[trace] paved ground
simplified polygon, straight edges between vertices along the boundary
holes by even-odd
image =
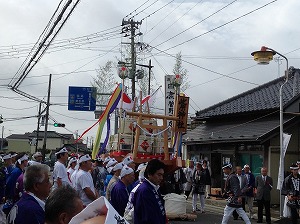
[[[223,214],[223,210],[225,206],[225,200],[219,200],[207,199],[206,202],[206,212],[202,214],[198,212],[197,214],[197,218],[195,221],[191,220],[181,220],[183,219],[170,220],[170,224],[189,224],[195,222],[193,223],[202,224],[220,224],[222,219]],[[279,209],[277,208],[272,208],[271,211],[272,219],[272,223],[281,224],[288,224],[292,222],[288,219],[279,219]],[[187,202],[187,213],[191,213],[192,211],[192,207],[191,200],[190,198]],[[240,224],[244,223],[244,221],[239,219],[240,220],[235,220],[231,219],[228,224]],[[257,215],[255,214],[253,219],[251,219],[251,223],[256,223],[257,219]],[[255,212],[257,211],[257,207],[254,207]]]

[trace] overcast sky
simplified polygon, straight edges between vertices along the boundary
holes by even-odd
[[[250,0],[233,1],[229,0],[140,0],[86,0],[80,2],[46,53],[21,84],[19,89],[29,94],[46,100],[49,74],[53,74],[51,94],[51,104],[59,104],[50,107],[50,116],[59,122],[66,124],[66,129],[49,126],[49,130],[53,130],[63,133],[81,133],[95,122],[94,112],[85,112],[67,111],[68,86],[89,86],[96,74],[95,69],[103,65],[109,60],[117,62],[117,58],[121,58],[121,43],[130,41],[120,35],[122,19],[134,15],[135,21],[141,21],[140,30],[143,34],[137,41],[151,45],[148,49],[138,54],[141,63],[148,64],[148,59],[152,60],[154,80],[153,84],[154,88],[162,84],[166,74],[171,74],[175,62],[174,55],[180,51],[183,56],[183,66],[187,69],[191,86],[185,92],[190,98],[190,116],[194,116],[195,111],[205,108],[272,80],[283,74],[287,63],[282,60],[273,61],[267,66],[256,65],[250,54],[264,45],[274,49],[283,54],[289,59],[289,65],[298,68],[300,56],[299,30],[300,13],[299,15],[300,1],[294,0]],[[18,95],[6,87],[22,65],[34,44],[46,26],[60,1],[56,0],[1,0],[0,8],[0,112],[5,120],[4,137],[16,133],[21,134],[35,130],[37,125],[37,118],[14,120],[21,117],[36,115],[38,110],[38,103]],[[72,40],[85,35],[87,39],[75,44]],[[85,137],[94,137],[97,128],[93,128]],[[162,91],[157,95],[158,101],[164,98]],[[158,103],[157,108],[163,109],[162,103]],[[117,71],[115,71],[117,81]]]

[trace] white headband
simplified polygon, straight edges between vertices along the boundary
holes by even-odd
[[[126,165],[128,165],[133,162],[134,162],[131,156],[129,156],[123,159],[123,163]]]
[[[143,163],[139,165],[136,171],[137,172],[141,171],[142,169],[146,167],[148,163],[146,162],[147,163]]]
[[[116,171],[122,169],[124,165],[123,162],[119,162],[121,163],[118,163],[115,165],[114,166],[112,169],[112,171]]]
[[[109,156],[104,159],[104,163],[108,163],[112,158],[110,158]]]
[[[77,162],[77,159],[75,157],[71,157],[68,163],[68,168],[73,162]]]
[[[250,167],[247,163],[245,166],[244,164],[244,169],[248,167],[249,169]]]
[[[63,148],[54,154],[57,155],[63,153],[68,153],[68,151],[65,147]]]
[[[83,162],[85,162],[91,160],[91,157],[87,154],[82,156],[81,156],[78,161],[79,164]]]
[[[116,161],[113,157],[112,159],[110,159],[106,166],[106,168],[113,167],[117,162],[118,164],[117,159]]]
[[[121,171],[120,175],[120,179],[121,178],[129,174],[134,172],[134,170],[126,165],[125,164]]]
[[[28,156],[26,154],[24,155],[16,161],[20,164],[22,163],[22,161],[28,160]]]
[[[8,154],[4,156],[1,158],[4,160],[12,158],[10,154]]]
[[[36,158],[36,157],[43,156],[41,152],[36,152],[34,155],[33,153],[33,157]]]

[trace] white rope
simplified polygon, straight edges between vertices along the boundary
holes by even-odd
[[[170,126],[169,126],[163,130],[157,133],[151,133],[147,131],[147,130],[142,128],[137,122],[133,122],[134,127],[136,124],[144,133],[145,134],[152,136],[157,136],[168,130],[170,128],[172,127]]]

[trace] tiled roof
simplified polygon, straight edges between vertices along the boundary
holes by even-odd
[[[261,111],[268,110],[275,110],[279,108],[279,90],[284,81],[284,77],[281,77],[262,85],[219,103],[209,107],[196,113],[196,119],[200,119],[209,118],[220,116],[229,115],[240,113],[248,113]],[[300,69],[294,69],[292,75],[291,73],[288,82],[284,85],[282,93],[283,99],[283,106],[293,97],[293,85],[296,96],[300,91]]]
[[[28,140],[30,137],[28,136],[32,133],[27,133],[23,134],[13,134],[9,136],[5,137],[8,139],[24,139]]]
[[[24,134],[13,134],[7,137],[9,139],[24,139],[35,138],[36,136],[36,131],[34,131],[30,133],[29,132]],[[71,139],[73,136],[73,134],[61,134],[54,131],[48,131],[47,134],[47,138],[58,138]],[[40,131],[39,134],[38,138],[44,138],[44,131]]]
[[[258,141],[263,140],[266,134],[270,134],[273,130],[279,127],[279,120],[277,116],[276,117],[272,116],[273,117],[265,117],[261,119],[257,119],[252,121],[248,121],[242,122],[238,120],[233,121],[212,123],[206,122],[198,126],[194,129],[187,132],[184,136],[184,142],[188,144],[190,142],[194,144],[196,142],[203,143],[214,142],[212,143],[223,142],[235,142],[240,140],[243,141]],[[283,123],[294,122],[292,118],[285,118]]]

